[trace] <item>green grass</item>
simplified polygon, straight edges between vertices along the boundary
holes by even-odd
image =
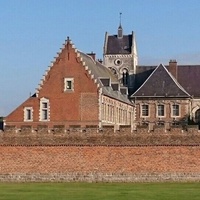
[[[200,183],[0,183],[0,200],[65,200],[69,200],[73,199],[78,200],[189,200],[200,200]]]

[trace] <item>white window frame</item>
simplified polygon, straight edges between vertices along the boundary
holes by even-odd
[[[172,104],[171,107],[171,116],[174,117],[180,117],[180,104]],[[174,106],[178,106],[178,115],[175,114],[174,116],[174,110],[175,112],[174,107]]]
[[[31,107],[24,107],[24,121],[27,122],[33,121],[33,108]],[[29,112],[31,113],[28,113]]]
[[[141,107],[141,117],[149,117],[150,109],[149,105],[147,104],[142,104]],[[144,115],[143,116],[144,112],[143,106],[147,106],[147,109],[148,115]]]
[[[64,78],[64,92],[70,92],[74,91],[74,78]],[[71,86],[68,85],[68,81],[71,85]]]
[[[40,116],[39,114],[40,121],[49,121],[50,119],[50,106],[49,99],[43,98],[41,99],[40,100]],[[45,103],[46,105],[44,108]]]
[[[157,107],[157,117],[161,118],[164,117],[165,117],[165,112],[166,114],[165,109],[165,105],[161,104],[158,104]],[[162,112],[163,110],[163,115],[160,115],[159,112]],[[161,106],[163,109],[160,110],[159,107]]]

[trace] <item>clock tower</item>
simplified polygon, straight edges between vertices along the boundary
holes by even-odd
[[[136,67],[138,64],[138,59],[137,50],[134,31],[128,35],[124,35],[123,33],[123,29],[121,23],[121,12],[120,14],[120,22],[117,33],[116,35],[109,35],[106,31],[105,36],[104,46],[103,53],[103,64],[111,70],[117,77],[121,84],[128,87],[130,92],[133,89],[134,85],[134,79],[136,72]]]

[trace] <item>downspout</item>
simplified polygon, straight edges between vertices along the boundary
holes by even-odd
[[[102,88],[99,88],[99,129],[102,129],[102,116],[103,118],[102,113]]]

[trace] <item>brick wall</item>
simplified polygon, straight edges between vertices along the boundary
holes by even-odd
[[[98,130],[97,127],[89,126],[83,130],[81,127],[73,127],[64,132],[62,126],[56,126],[53,131],[48,132],[47,127],[41,127],[41,130],[37,132],[30,132],[30,127],[26,127],[20,132],[16,133],[13,129],[0,133],[0,181],[83,181],[94,182],[98,181],[113,182],[162,181],[200,181],[200,134],[196,126],[192,126],[182,132],[180,127],[171,129],[170,131],[166,132],[160,127],[150,132],[148,131],[148,127],[138,127],[136,131],[132,132],[130,126],[121,126],[119,130],[114,133],[114,126],[105,126],[102,130]]]
[[[150,131],[148,127],[142,126],[138,126],[136,130],[132,130],[130,126],[120,126],[119,129],[115,130],[114,126],[103,126],[102,129],[98,129],[97,126],[88,126],[85,128],[78,126],[72,126],[67,129],[62,125],[58,125],[51,129],[46,126],[41,126],[37,131],[30,126],[24,126],[20,132],[16,132],[15,128],[11,127],[0,134],[0,145],[65,145],[100,145],[135,146],[141,146],[164,145],[200,145],[200,133],[197,126],[189,126],[183,130],[181,127],[171,127],[170,130],[166,130],[164,126],[158,127]]]
[[[117,181],[115,182],[122,181],[132,182],[143,181],[200,181],[200,146],[154,146],[132,147],[94,146],[21,146],[0,146],[0,181],[91,181]]]

